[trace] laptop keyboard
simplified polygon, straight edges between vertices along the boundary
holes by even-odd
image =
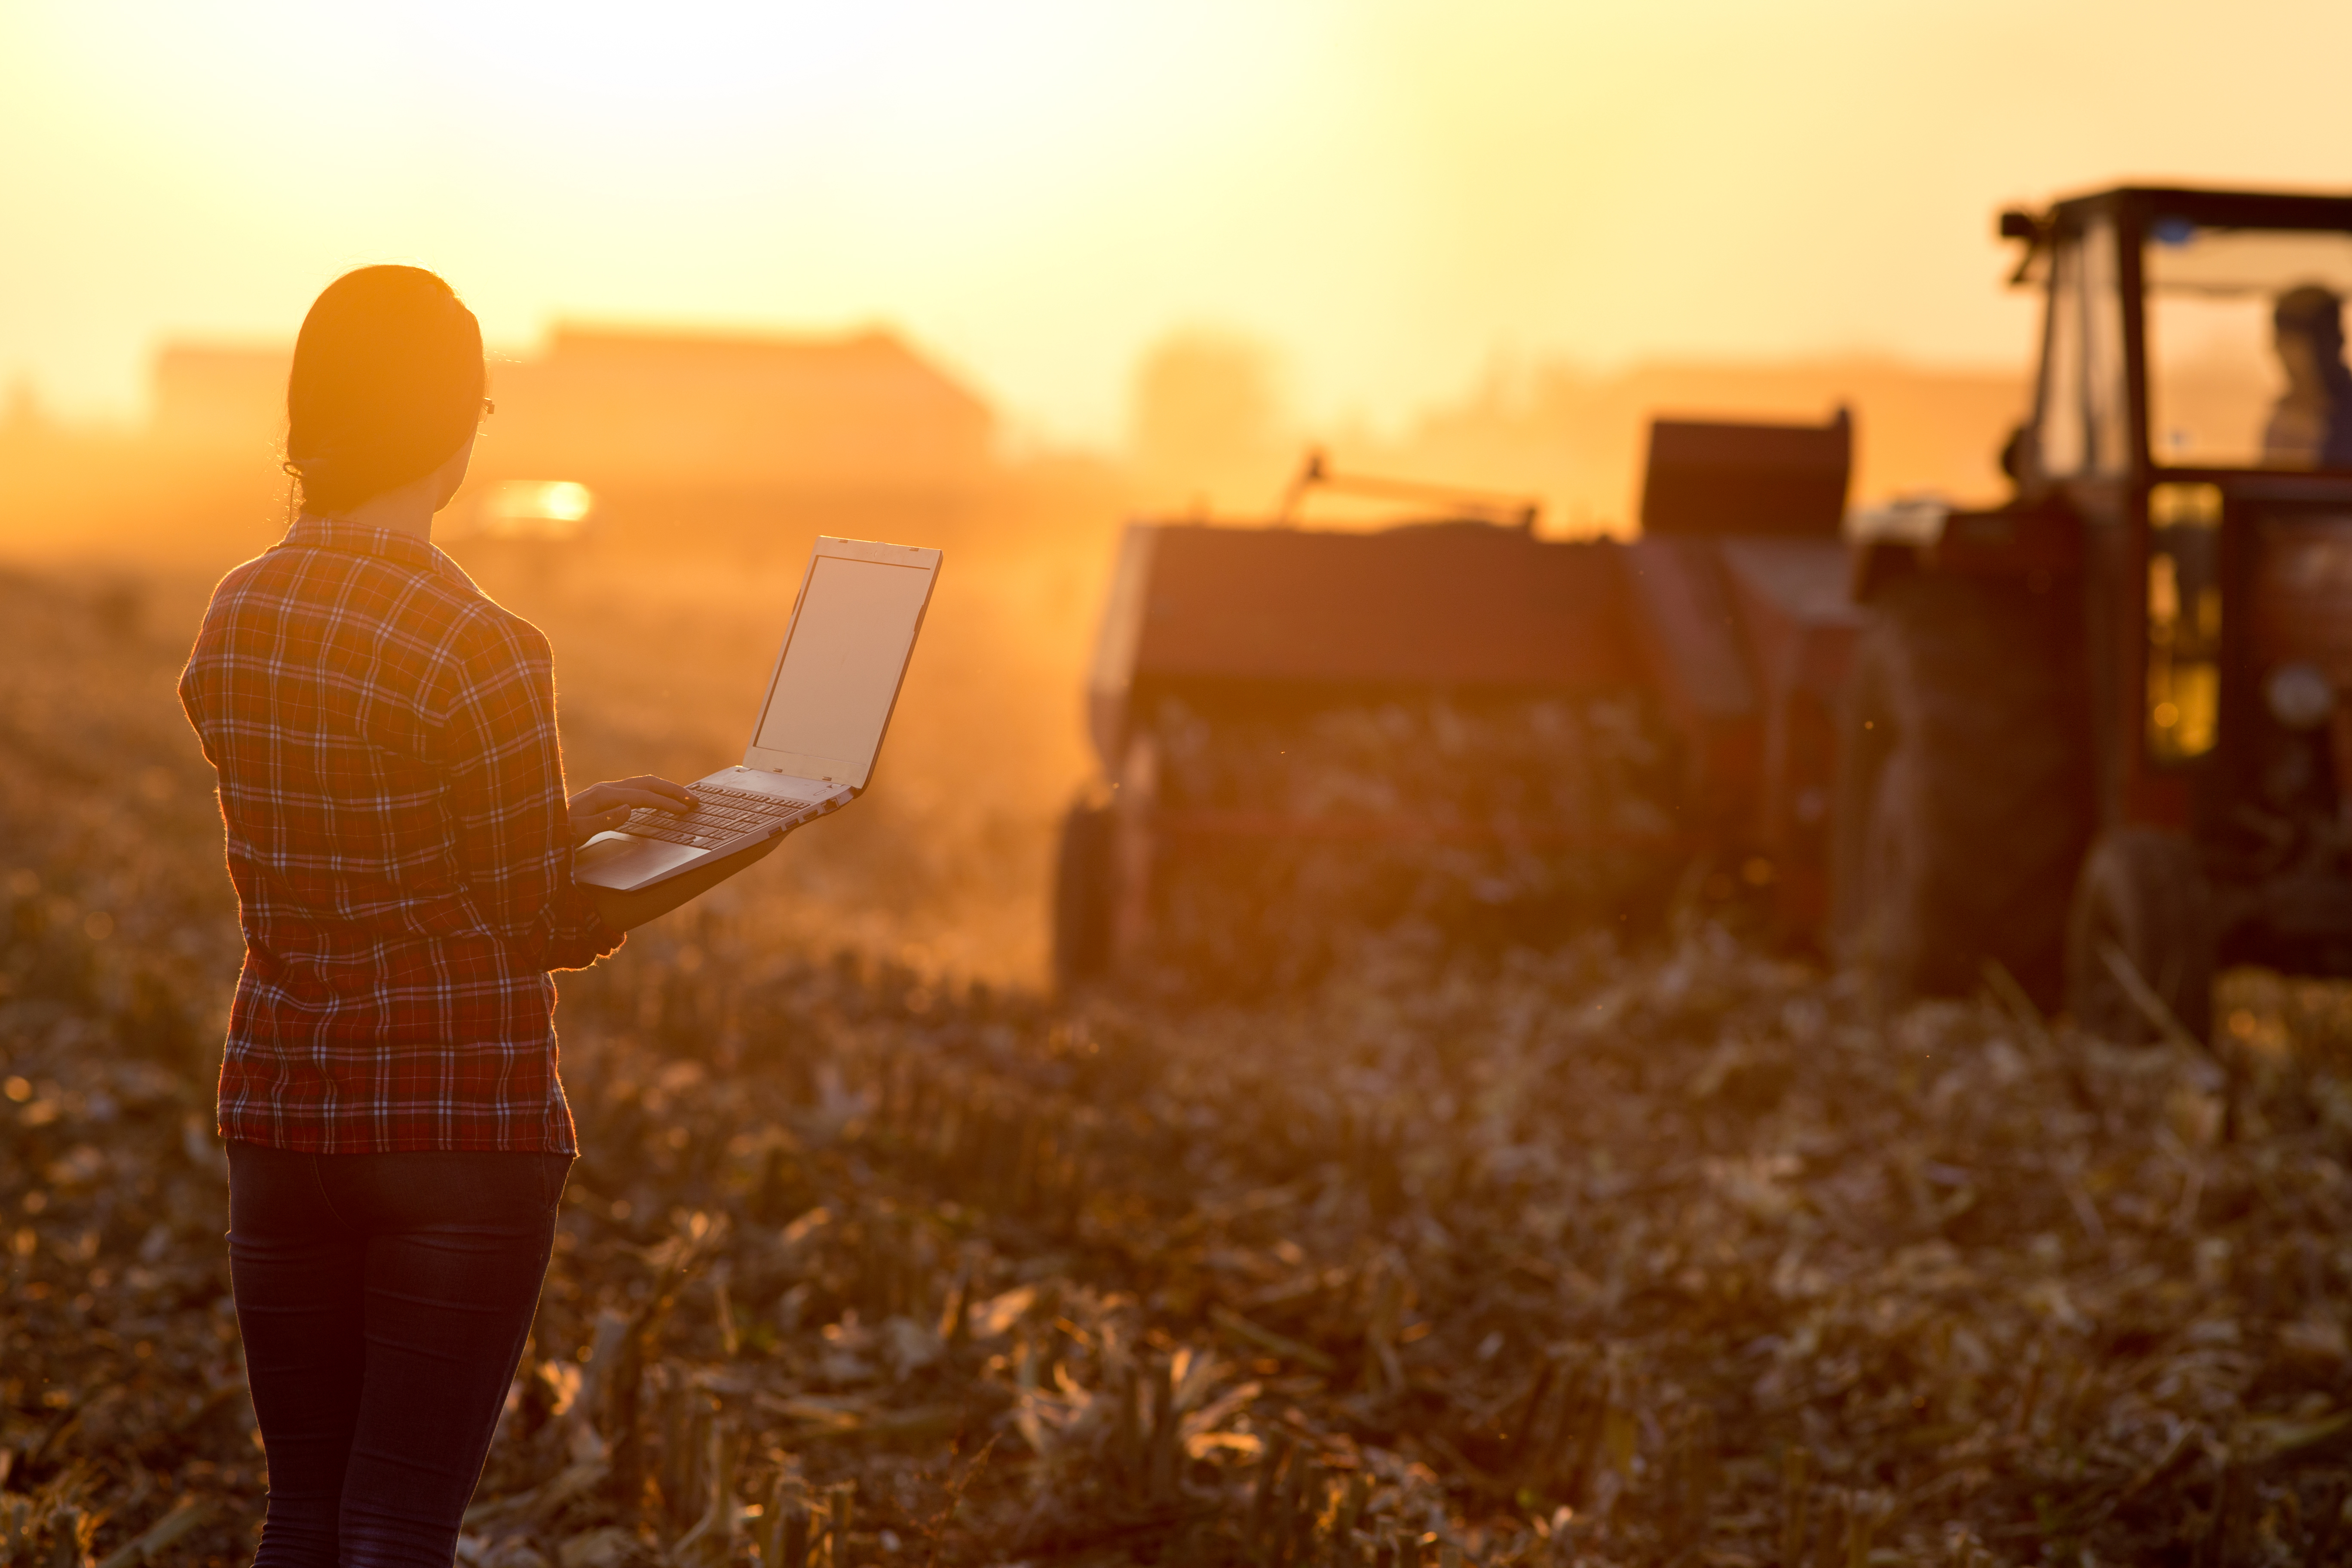
[[[806,812],[815,803],[792,800],[718,785],[701,784],[688,786],[698,805],[685,813],[647,807],[635,808],[621,830],[634,836],[696,847],[710,847],[783,826]]]

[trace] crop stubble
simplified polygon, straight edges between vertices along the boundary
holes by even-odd
[[[1213,1563],[2317,1561],[2340,1553],[2352,1446],[2344,1299],[2352,1072],[2340,992],[2233,976],[2221,1048],[2116,1049],[2046,1026],[2000,993],[1880,1016],[1859,992],[1686,920],[1636,954],[1595,933],[1530,953],[1361,942],[1314,987],[1252,1005],[1044,1000],[867,957],[780,946],[742,901],[718,900],[563,984],[566,1073],[584,1142],[534,1339],[461,1548],[471,1563],[1166,1561]],[[171,638],[125,634],[82,583],[1,584],[11,656],[0,664],[6,943],[0,955],[8,1292],[0,1389],[0,1540],[15,1562],[229,1562],[249,1548],[262,1485],[226,1289],[220,1156],[208,1133],[209,1068],[235,939],[202,777],[169,702]]]

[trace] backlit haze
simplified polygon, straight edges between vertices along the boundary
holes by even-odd
[[[1738,361],[1857,353],[2011,372],[2030,337],[2029,311],[2000,289],[1994,207],[2128,176],[2330,186],[2352,184],[2339,100],[2352,15],[2344,5],[1675,0],[1643,5],[1327,0],[616,6],[7,4],[0,6],[0,369],[67,416],[139,417],[152,350],[165,338],[283,340],[327,279],[365,260],[415,259],[450,277],[499,342],[525,350],[558,319],[799,330],[890,323],[992,400],[1014,444],[1113,446],[1125,437],[1137,357],[1171,330],[1217,328],[1269,350],[1286,415],[1310,426],[1394,428],[1491,379],[1564,360],[1598,370],[1657,357]]]
[[[751,1562],[768,1568],[2347,1563],[2352,1519],[2352,984],[2241,964],[2250,951],[2326,966],[2346,889],[2330,803],[2352,793],[2340,668],[2351,607],[2324,488],[2170,484],[2072,581],[2048,511],[2013,531],[1965,524],[1897,608],[1851,615],[1823,426],[1852,413],[1851,499],[2000,502],[2039,321],[1997,213],[2125,182],[2352,192],[2352,0],[0,0],[0,1562],[236,1568],[254,1559],[271,1455],[251,1413],[210,1131],[245,944],[217,784],[176,696],[210,596],[289,531],[284,394],[297,328],[320,289],[386,261],[441,273],[480,315],[495,407],[433,543],[547,637],[565,780],[725,780],[765,710],[772,672],[820,536],[941,552],[870,782],[846,806],[555,984],[571,1165],[530,1334],[457,1538],[473,1568]],[[2284,459],[2269,437],[2284,363],[2271,331],[2305,246],[2343,272],[2342,238],[2253,246],[2191,231],[2162,247],[2231,292],[2162,295],[2150,337],[2158,451]],[[1750,489],[1694,460],[1685,521],[1723,533],[1623,550],[1659,416],[1803,422]],[[2030,957],[2054,980],[2094,777],[2126,782],[2075,913],[2112,1001],[2044,1019]],[[482,868],[411,856],[391,879],[331,879],[338,852],[284,879],[381,934],[410,875],[442,891]],[[1436,524],[1386,545],[1275,531],[1309,450],[1360,487],[1298,508],[1302,529]],[[1830,863],[1874,977],[1812,949]],[[1906,932],[1975,994],[1901,1005]],[[383,660],[417,662],[404,588],[337,606],[383,619]],[[347,1084],[365,973],[330,975]],[[2287,406],[2316,457],[2336,434],[2316,397]]]
[[[0,4],[0,569],[67,572],[142,675],[116,693],[197,781],[204,776],[170,692],[203,596],[221,570],[278,537],[291,498],[278,464],[286,349],[316,291],[353,265],[412,260],[445,274],[484,318],[499,409],[436,536],[486,589],[548,630],[562,674],[567,768],[579,780],[657,770],[688,779],[736,758],[810,541],[820,531],[941,546],[949,562],[869,797],[703,905],[947,973],[1039,979],[1055,824],[1097,768],[1079,719],[1081,679],[1121,521],[1142,511],[1261,517],[1310,441],[1343,468],[1538,496],[1549,531],[1622,531],[1634,513],[1646,421],[1663,412],[1818,421],[1853,407],[1857,501],[1917,490],[1997,497],[1996,450],[2023,408],[2033,310],[2005,289],[1995,210],[2128,177],[2352,187],[2339,92],[2352,13],[2339,5],[2214,6],[1672,0],[1641,5],[1337,0],[612,6]],[[92,672],[23,661],[0,709],[45,736],[87,704]],[[1309,521],[1368,521],[1320,500]]]

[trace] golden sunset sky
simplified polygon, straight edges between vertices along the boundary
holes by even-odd
[[[166,337],[282,341],[328,279],[368,260],[415,260],[448,276],[501,344],[524,350],[556,319],[799,330],[892,323],[966,374],[1032,440],[1116,439],[1137,354],[1172,328],[1206,325],[1259,337],[1280,353],[1297,406],[1310,418],[1396,420],[1505,363],[1867,352],[1983,366],[2020,363],[2031,314],[2001,289],[1994,208],[2127,177],[2352,188],[2352,4],[2154,0],[1653,0],[1609,5],[1535,0],[932,0],[662,5],[0,0],[0,383],[25,379],[68,417],[136,418],[152,348]]]

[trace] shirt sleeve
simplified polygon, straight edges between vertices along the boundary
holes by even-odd
[[[200,643],[182,674],[176,689],[184,714],[195,734],[201,751],[207,763],[217,769],[218,763],[205,732],[204,716],[198,693],[196,659],[204,651]]]
[[[590,891],[573,881],[572,844],[556,721],[551,654],[542,637],[513,625],[485,626],[460,641],[443,729],[448,808],[453,820],[459,868],[480,916],[519,958],[539,970],[580,969],[619,948],[625,937],[599,919]]]

